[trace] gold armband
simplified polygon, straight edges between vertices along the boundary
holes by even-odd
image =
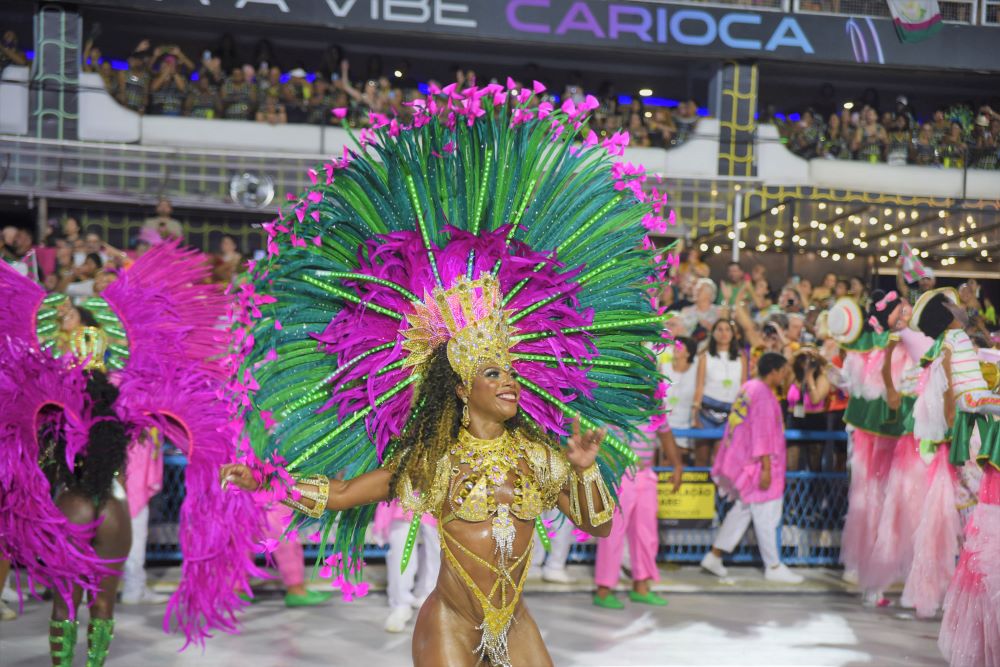
[[[295,477],[296,485],[295,489],[302,498],[314,501],[313,509],[310,509],[300,502],[293,499],[289,494],[281,503],[303,514],[315,519],[320,518],[326,510],[329,493],[329,478],[322,475],[308,475],[310,476]],[[314,486],[316,490],[304,491],[298,487],[299,484]]]
[[[608,522],[612,518],[615,506],[598,467],[595,462],[580,474],[573,472],[573,482],[570,489],[570,504],[571,520],[578,524],[582,523],[582,516],[578,488],[579,484],[583,485],[590,525],[596,527]],[[593,488],[596,487],[604,508],[600,513],[595,509]]]

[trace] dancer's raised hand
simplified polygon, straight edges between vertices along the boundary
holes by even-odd
[[[600,445],[606,435],[606,429],[591,430],[581,433],[580,419],[576,419],[573,423],[572,434],[567,443],[568,447],[567,458],[574,467],[581,471],[590,467],[596,459]]]
[[[248,466],[241,464],[228,464],[222,466],[220,470],[220,481],[224,490],[229,483],[243,490],[250,491],[255,491],[259,486],[259,482],[255,479],[252,471]]]

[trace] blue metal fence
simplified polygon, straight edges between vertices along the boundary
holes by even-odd
[[[787,564],[810,565],[834,565],[839,562],[840,540],[847,508],[848,474],[840,472],[787,472],[783,517],[778,537],[782,558]],[[178,522],[184,495],[184,475],[186,460],[182,454],[169,454],[164,457],[164,490],[151,500],[147,560],[159,563],[178,563],[181,559],[178,537]],[[729,505],[716,496],[716,519],[711,527],[662,529],[658,560],[687,563],[698,562],[710,547],[717,527],[724,517]],[[786,439],[794,441],[831,442],[847,440],[847,433],[787,430]],[[732,562],[754,564],[760,562],[754,536],[751,529],[732,555]],[[573,545],[568,559],[572,562],[594,562],[595,544],[589,542]],[[675,430],[678,437],[717,439],[722,437],[721,430]],[[365,558],[377,559],[385,556],[385,547],[366,545]],[[315,557],[316,546],[305,545],[306,557]],[[687,468],[692,471],[704,471],[704,468]],[[668,472],[671,468],[657,468]]]

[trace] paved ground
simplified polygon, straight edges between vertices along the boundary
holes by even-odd
[[[527,599],[557,665],[639,665],[839,666],[945,665],[936,648],[938,621],[917,621],[900,609],[869,610],[861,607],[856,596],[849,594],[835,572],[808,569],[809,581],[796,589],[767,584],[756,570],[732,568],[732,581],[719,583],[691,568],[666,570],[660,588],[666,591],[671,603],[666,609],[627,604],[625,611],[613,612],[594,607],[581,586],[534,585]],[[410,632],[390,636],[380,629],[386,612],[384,595],[377,593],[349,604],[338,600],[314,610],[285,610],[279,593],[266,584],[259,589],[259,601],[244,615],[244,632],[240,637],[220,636],[211,640],[203,654],[197,647],[178,654],[179,640],[160,631],[162,607],[120,607],[117,635],[108,667],[136,667],[146,665],[192,666],[197,665],[283,667],[329,665],[401,666],[410,664]],[[0,625],[0,667],[47,666],[45,634],[48,606],[30,601],[21,619]],[[173,575],[167,571],[157,586],[167,590]],[[381,572],[372,567],[371,576],[377,586]],[[587,570],[578,565],[574,574],[586,576]]]

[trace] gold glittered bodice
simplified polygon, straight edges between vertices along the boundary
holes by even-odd
[[[450,451],[450,460],[453,465],[448,496],[449,509],[455,518],[470,522],[481,522],[493,517],[504,504],[497,501],[498,492],[512,474],[515,478],[513,485],[514,501],[508,505],[510,513],[521,520],[532,521],[546,509],[545,496],[534,474],[526,474],[521,463],[526,457],[526,451],[532,443],[528,440],[507,432],[495,440],[480,440],[462,428],[458,441]]]
[[[510,513],[519,519],[532,521],[543,512],[556,506],[559,494],[566,485],[571,473],[570,465],[563,452],[532,440],[518,430],[508,431],[495,440],[481,440],[462,429],[456,442],[437,464],[434,479],[429,488],[414,494],[408,475],[402,475],[399,484],[399,499],[404,509],[421,513],[428,513],[445,522],[456,519],[471,522],[481,522],[489,519],[498,511],[497,492],[513,474],[514,500],[508,506]]]
[[[476,650],[484,661],[497,667],[508,667],[507,634],[527,575],[532,545],[530,540],[522,553],[515,555],[513,551],[517,530],[514,518],[531,523],[544,511],[556,506],[560,494],[571,478],[571,469],[564,453],[530,439],[518,430],[506,431],[495,440],[481,440],[462,428],[456,442],[438,462],[432,486],[415,496],[408,476],[401,475],[399,489],[400,501],[404,509],[420,513],[427,512],[438,518],[442,552],[446,560],[480,604],[483,614],[481,643]],[[494,544],[493,558],[488,560],[478,555],[459,539],[447,525],[453,521],[476,523],[489,521]],[[489,585],[482,589],[473,578],[469,569],[488,572]],[[467,562],[460,562],[458,554]]]

